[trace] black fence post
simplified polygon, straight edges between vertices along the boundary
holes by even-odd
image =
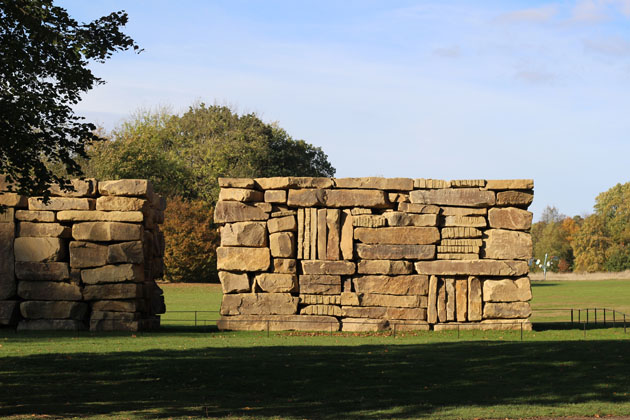
[[[579,309],[578,312],[578,323],[581,323],[581,309]]]
[[[616,326],[616,310],[614,310],[612,311],[613,319],[613,328],[617,327]]]
[[[624,334],[626,334],[626,315],[624,314],[623,320],[624,330]]]
[[[194,314],[194,318],[195,328],[197,325],[197,311],[195,311]]]
[[[458,322],[457,327],[457,337],[459,340],[460,336],[460,326]]]
[[[268,319],[266,324],[267,332],[267,337],[271,336],[270,335],[270,322]]]
[[[584,339],[586,339],[586,327],[587,323],[584,323]]]
[[[597,324],[597,308],[594,308],[594,324]]]
[[[586,323],[590,322],[589,321],[589,308],[586,308]]]
[[[396,331],[397,325],[395,322],[393,325],[393,337],[396,337]]]
[[[603,308],[603,322],[605,328],[606,325],[606,308]]]
[[[521,321],[520,326],[520,336],[522,342],[523,340],[523,324]]]
[[[571,324],[575,323],[574,322],[574,317],[573,308],[571,308]]]

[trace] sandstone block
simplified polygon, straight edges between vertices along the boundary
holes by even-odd
[[[138,223],[142,223],[144,220],[144,214],[140,211],[85,211],[75,210],[77,211],[68,210],[66,211],[59,211],[57,214],[57,219],[62,222],[70,221],[74,222],[93,221],[123,222]]]
[[[127,312],[105,311],[92,311],[90,318],[92,320],[103,320],[122,321],[126,322],[139,320],[141,317],[139,312]]]
[[[360,306],[359,294],[352,292],[345,291],[341,293],[340,300],[340,304],[346,306]]]
[[[297,258],[302,259],[307,257],[304,252],[304,239],[306,215],[305,209],[302,208],[298,209],[296,214],[297,218],[298,231],[297,236]],[[310,255],[307,256],[310,257]]]
[[[331,188],[335,185],[331,178],[313,177],[272,177],[270,178],[256,178],[255,180],[258,187],[263,190],[288,189],[319,188]]]
[[[0,300],[10,299],[15,296],[17,286],[14,273],[14,265],[15,261],[14,254],[14,248],[15,226],[13,223],[0,223]]]
[[[34,281],[20,281],[18,284],[18,295],[25,300],[46,300],[77,301],[82,300],[82,295],[80,287],[77,285],[60,282]]]
[[[476,187],[483,188],[486,184],[486,180],[482,179],[468,179],[464,180],[451,180],[450,183],[450,188],[472,188]]]
[[[259,202],[264,200],[264,192],[251,189],[235,188],[221,188],[219,196],[219,201],[228,201],[251,202]]]
[[[502,191],[496,193],[497,197],[497,206],[510,206],[526,208],[532,203],[533,199],[533,194],[527,192],[517,191]]]
[[[26,208],[28,205],[28,198],[24,196],[13,193],[0,193],[0,206],[4,205],[5,206],[9,207],[22,208]]]
[[[123,264],[119,265],[108,265],[101,267],[81,270],[81,278],[83,283],[92,285],[95,284],[129,282],[140,283],[144,281],[144,268],[142,265],[128,264]]]
[[[419,178],[414,180],[414,188],[419,189],[443,189],[451,187],[449,181],[434,179],[429,179]]]
[[[481,283],[479,279],[475,277],[470,276],[468,279],[468,317],[469,321],[480,321],[482,318],[482,292]]]
[[[260,289],[264,292],[271,293],[288,293],[297,291],[298,281],[297,275],[293,274],[269,273],[262,273],[257,275],[256,275],[254,279],[259,289]]]
[[[126,263],[137,264],[144,264],[144,255],[142,241],[132,241],[130,242],[125,242],[112,244],[107,247],[107,264],[122,264]]]
[[[527,319],[523,319],[516,318],[512,319],[486,319],[481,322],[481,330],[515,330],[532,331],[532,323]]]
[[[52,196],[69,197],[93,197],[96,193],[97,181],[94,179],[73,179],[70,180],[71,190],[66,190],[62,189],[58,184],[51,185],[50,190]]]
[[[483,227],[481,228],[488,226],[485,217],[481,216],[445,216],[443,226],[448,227]]]
[[[301,309],[300,312],[301,315],[324,315],[337,316],[341,316],[341,307],[334,305],[308,305]]]
[[[473,188],[462,188],[458,189],[417,190],[410,192],[410,199],[412,203],[467,207],[490,207],[495,205],[495,196],[494,192],[481,190]]]
[[[372,214],[372,209],[366,208],[355,207],[355,208],[350,209],[351,215],[356,216],[364,215],[368,215]]]
[[[463,207],[441,207],[441,215],[444,216],[486,216],[489,210],[485,208]]]
[[[245,188],[252,189],[256,187],[256,184],[253,178],[218,178],[219,188]]]
[[[465,322],[468,317],[468,280],[464,279],[459,279],[455,281],[456,295],[456,318],[458,322]]]
[[[297,224],[295,216],[287,216],[285,217],[272,218],[267,221],[267,228],[270,233],[274,233],[284,231],[297,231]]]
[[[219,201],[216,206],[214,216],[214,221],[217,223],[229,223],[247,221],[263,221],[269,219],[269,214],[261,207],[235,201]]]
[[[410,308],[427,307],[426,297],[421,300],[421,296],[413,295],[401,295],[403,296],[396,295],[374,294],[359,294],[359,298],[361,306],[374,306],[393,307]]]
[[[485,245],[484,250],[484,258],[506,260],[527,260],[532,257],[532,241],[531,236],[527,233],[516,231],[497,229],[490,229],[485,232],[487,237],[484,241]]]
[[[146,310],[146,306],[143,300],[135,300],[106,300],[92,301],[91,306],[93,311],[125,312],[141,312]]]
[[[530,281],[528,277],[523,277],[515,280],[510,279],[496,280],[492,280],[488,279],[483,282],[483,293],[484,301],[489,302],[506,302],[527,301],[531,300],[532,297]]]
[[[301,294],[313,294],[336,295],[341,294],[341,277],[337,275],[317,274],[304,274],[299,276],[299,289]]]
[[[99,267],[107,264],[108,251],[108,247],[104,245],[100,245],[88,242],[75,241],[71,241],[69,246],[70,260],[70,267],[75,268]]]
[[[325,204],[329,207],[358,207],[381,208],[386,208],[391,206],[385,192],[380,190],[346,190],[341,189],[337,190],[327,190],[325,197]]]
[[[219,271],[218,275],[221,283],[223,292],[224,294],[237,293],[249,292],[251,289],[249,279],[247,273],[234,273],[226,271]]]
[[[462,275],[485,276],[521,276],[528,273],[528,264],[524,261],[498,260],[485,260],[455,261],[441,260],[439,261],[419,261],[415,263],[416,272],[420,274],[447,275]]]
[[[437,214],[419,214],[400,212],[387,212],[382,215],[386,218],[388,225],[393,227],[404,226],[437,226]]]
[[[421,245],[437,243],[440,239],[440,234],[438,229],[433,227],[395,227],[373,228],[356,228],[354,232],[354,238],[360,242],[372,244],[398,244]]]
[[[335,179],[336,188],[355,189],[373,189],[399,191],[411,191],[414,187],[414,181],[409,178],[394,178],[372,177],[364,177],[360,178],[339,178]]]
[[[364,214],[360,215],[355,215],[351,216],[352,218],[352,225],[355,227],[367,227],[372,228],[383,227],[387,225],[387,219],[381,215]]]
[[[333,295],[299,294],[300,304],[305,305],[313,305],[317,304],[330,305],[339,305],[341,301],[341,295]],[[357,306],[358,304],[358,297],[357,299]]]
[[[301,260],[302,272],[305,274],[321,274],[344,275],[350,275],[355,273],[356,269],[355,263],[351,261],[332,261],[310,260]]]
[[[18,323],[19,315],[19,301],[14,301],[0,300],[0,326],[13,326]]]
[[[344,209],[341,215],[341,223],[340,244],[341,258],[345,260],[349,260],[353,259],[354,255],[354,247],[353,237],[354,239],[353,220],[354,216],[352,216],[350,210]]]
[[[400,332],[411,331],[430,331],[430,325],[426,321],[420,320],[397,320],[390,320],[389,325],[390,329],[396,331]]]
[[[84,241],[98,241],[102,242],[113,241],[134,241],[142,239],[142,226],[136,224],[116,222],[83,222],[74,224],[72,228],[72,235],[75,240]]]
[[[286,203],[287,201],[287,192],[284,190],[268,190],[264,192],[264,201],[270,203]]]
[[[342,331],[347,332],[374,332],[387,330],[389,327],[389,321],[382,319],[360,318],[344,318],[341,320],[342,324]]]
[[[69,319],[82,320],[86,317],[88,310],[88,305],[82,302],[66,301],[27,301],[20,304],[20,311],[23,317],[29,319]]]
[[[18,225],[18,237],[46,237],[69,238],[71,235],[71,228],[57,223],[42,223],[20,222]]]
[[[472,227],[446,227],[441,230],[441,235],[443,239],[462,238],[478,238],[482,236],[482,234],[480,230],[476,228]]]
[[[265,222],[238,222],[236,223],[228,223],[221,227],[221,246],[238,246],[261,247],[267,247],[267,228]]]
[[[340,244],[341,213],[339,209],[327,209],[326,218],[327,230],[327,238],[326,259],[331,260],[339,260],[341,255]],[[323,259],[320,255],[320,259]]]
[[[272,257],[283,258],[294,258],[296,254],[295,239],[293,232],[277,232],[269,235],[269,246],[271,253]]]
[[[28,206],[29,210],[45,210],[49,211],[72,210],[94,210],[95,203],[93,199],[83,198],[53,197],[51,197],[48,203],[44,204],[41,198],[36,197],[28,198]]]
[[[435,245],[387,245],[377,244],[379,245],[363,244],[356,244],[356,250],[359,257],[363,259],[375,259],[394,260],[399,259],[422,260],[432,259],[435,255]]]
[[[85,324],[81,321],[70,319],[40,319],[36,320],[23,320],[19,322],[17,329],[19,331],[78,331],[86,329]]]
[[[447,321],[454,321],[456,318],[456,296],[455,279],[451,278],[446,278],[448,279],[443,279],[445,285],[446,293],[446,313]]]
[[[485,319],[492,318],[509,319],[516,318],[528,318],[531,314],[531,308],[529,302],[520,302],[500,303],[488,302],[484,304],[483,316]]]
[[[150,207],[150,202],[146,199],[134,197],[108,196],[103,196],[96,199],[96,210],[99,211],[147,211]]]
[[[219,330],[235,330],[264,331],[268,329],[271,331],[339,331],[339,322],[335,317],[329,316],[301,315],[238,315],[234,316],[223,317],[217,321],[217,326]]]
[[[396,260],[362,260],[358,262],[357,268],[357,272],[361,274],[386,274],[390,275],[403,274],[411,274],[413,271],[413,267],[412,262]]]
[[[454,246],[471,247],[478,248],[483,245],[483,240],[479,238],[474,239],[468,238],[461,239],[443,239],[439,242],[441,246]]]
[[[120,331],[136,332],[141,330],[142,320],[137,320],[133,321],[112,319],[90,319],[89,326],[89,330],[93,332]],[[120,312],[121,314],[124,312]]]
[[[114,283],[112,284],[108,284],[88,285],[84,287],[83,292],[84,300],[89,301],[96,300],[135,299],[141,298],[144,296],[142,284],[134,283]]]
[[[438,311],[437,299],[438,295],[438,280],[436,276],[430,276],[429,282],[429,286],[427,304],[427,321],[432,324],[437,323]]]
[[[532,223],[533,213],[525,210],[511,207],[505,208],[494,208],[489,210],[488,215],[489,226],[493,228],[515,230],[530,230]]]
[[[479,259],[479,254],[477,253],[438,253],[437,255],[437,259],[440,260],[475,260]]]
[[[466,253],[475,254],[476,257],[472,259],[478,259],[478,255],[480,248],[479,246],[457,245],[440,245],[436,247],[438,253]]]
[[[38,281],[62,281],[70,279],[70,275],[68,263],[64,262],[21,262],[19,261],[15,263],[15,274],[17,278],[21,280]]]
[[[138,179],[123,179],[125,180],[103,181],[98,182],[98,190],[101,195],[125,196],[140,197],[150,197],[153,193],[153,189],[152,185],[148,180]]]
[[[347,306],[343,306],[341,309],[341,316],[353,318],[362,318],[383,319],[390,320],[394,319],[399,320],[426,320],[426,309],[422,308],[406,308],[384,307],[369,307]]]
[[[287,293],[250,293],[248,294],[232,294],[224,295],[222,300],[221,311],[221,315],[289,315],[296,314],[298,305],[299,299]]]
[[[393,204],[394,203],[409,202],[409,194],[407,193],[395,192],[389,192],[387,193],[388,199],[388,201]]]
[[[438,214],[440,211],[440,207],[435,205],[420,204],[414,203],[402,202],[398,204],[398,211],[403,212],[409,213],[430,214]]]
[[[289,206],[300,207],[320,207],[325,205],[326,198],[326,194],[327,190],[319,189],[306,189],[302,190],[289,190],[288,195],[287,203]]]
[[[447,301],[446,292],[446,284],[442,281],[438,281],[437,290],[437,318],[438,322],[443,323],[447,322],[447,318],[446,305]],[[429,307],[431,307],[431,294],[429,297]],[[435,315],[430,319],[436,319]],[[435,276],[431,276],[431,278],[435,277],[437,279]]]
[[[273,272],[278,273],[297,274],[297,259],[293,259],[273,258]]]
[[[268,269],[271,263],[270,253],[269,248],[228,247],[219,247],[217,250],[217,267],[219,270],[236,271],[264,271]]]
[[[487,180],[486,184],[485,189],[492,190],[532,190],[534,187],[534,183],[533,179],[514,179],[512,180]]]
[[[401,275],[395,276],[379,275],[369,275],[353,278],[354,290],[359,293],[364,293],[368,294],[372,293],[377,294],[400,295],[427,295],[429,282],[428,276],[424,275]]]
[[[5,208],[3,213],[0,210],[0,223],[11,223],[11,224],[15,223],[15,214],[16,212],[14,208]]]
[[[57,238],[46,238],[24,237],[22,238],[16,238],[14,242],[14,252],[16,261],[24,261],[43,262],[60,261],[66,258],[67,254],[64,240]]]

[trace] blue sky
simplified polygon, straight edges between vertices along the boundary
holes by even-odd
[[[66,0],[57,2],[79,20],[92,20],[115,10],[127,10],[130,21],[125,31],[145,49],[141,54],[119,53],[105,64],[93,66],[96,74],[108,83],[89,92],[75,110],[110,129],[137,110],[167,106],[179,113],[195,102],[226,104],[241,112],[257,112],[265,121],[276,121],[292,135],[324,148],[340,177],[357,176],[417,177],[449,179],[476,178],[535,178],[535,199],[531,209],[537,219],[547,204],[568,215],[591,213],[596,195],[619,183],[630,182],[630,0],[561,1],[557,2],[515,1],[298,1],[100,1]]]

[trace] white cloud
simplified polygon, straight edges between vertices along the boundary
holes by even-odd
[[[583,40],[583,45],[585,50],[611,56],[626,56],[630,55],[630,41],[619,37],[610,37],[612,38],[594,39],[587,39]]]
[[[572,19],[573,21],[589,23],[598,23],[607,20],[609,16],[607,5],[608,2],[599,0],[579,0],[576,4],[572,11]]]
[[[510,12],[500,15],[497,19],[497,21],[505,23],[522,22],[544,23],[550,21],[558,12],[557,6],[552,4],[535,8],[523,9]]]

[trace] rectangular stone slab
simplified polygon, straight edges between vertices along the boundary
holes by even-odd
[[[334,186],[334,182],[332,178],[314,177],[271,177],[269,178],[256,178],[255,180],[257,187],[263,190],[284,189],[295,189],[318,188],[330,188]]]
[[[249,292],[251,289],[248,275],[245,273],[236,273],[225,271],[219,271],[218,275],[222,286],[222,290],[224,294]]]
[[[390,260],[362,260],[358,262],[357,268],[357,272],[363,274],[385,274],[390,275],[409,274],[413,273],[413,265],[410,261]]]
[[[373,294],[359,294],[359,298],[361,306],[372,306],[395,307],[417,308],[422,306],[426,307],[427,305],[425,296],[424,305],[421,304],[422,301],[420,296],[412,295],[401,296],[395,295]]]
[[[530,190],[534,188],[534,179],[514,179],[512,180],[487,180],[485,187],[485,189],[492,190]]]
[[[236,271],[265,271],[270,267],[271,259],[269,248],[228,247],[219,247],[217,250],[217,267],[219,270]]]
[[[474,188],[459,188],[457,189],[419,190],[411,191],[410,198],[411,203],[467,207],[490,207],[496,204],[495,192],[481,190]]]
[[[521,276],[528,273],[528,264],[524,261],[502,260],[473,260],[457,261],[441,260],[439,261],[420,261],[415,263],[416,271],[420,274],[449,275],[471,275],[478,276],[482,275],[493,276]]]
[[[358,293],[369,293],[399,295],[427,295],[429,287],[429,280],[427,275],[399,275],[395,276],[377,275],[368,275],[353,278],[354,290]]]
[[[84,300],[89,301],[93,300],[118,299],[136,299],[144,297],[143,284],[133,283],[119,283],[117,284],[110,284],[88,285],[84,287],[83,292]]]
[[[61,188],[58,184],[52,184],[49,190],[50,190],[52,196],[71,197],[91,197],[95,195],[97,186],[97,181],[94,179],[87,179],[83,180],[77,179],[71,179],[70,183],[72,187],[72,190],[65,190]]]
[[[327,209],[317,209],[317,255],[318,259],[325,259],[327,251],[327,240],[328,236],[327,225]]]
[[[438,229],[434,227],[424,227],[406,226],[404,227],[363,228],[356,228],[354,231],[354,239],[364,243],[375,244],[400,244],[417,245],[434,244],[440,240],[440,234]]]
[[[217,326],[219,330],[249,331],[264,331],[268,330],[273,331],[338,331],[340,327],[338,319],[332,316],[310,315],[238,315],[234,316],[223,316],[217,322]]]
[[[219,196],[219,201],[228,201],[251,202],[259,202],[264,200],[264,192],[251,189],[237,188],[221,188]]]
[[[286,293],[250,293],[246,294],[234,294],[224,295],[222,300],[221,311],[221,315],[291,315],[297,313],[299,298]]]
[[[346,190],[341,189],[337,190],[327,190],[325,196],[325,205],[328,207],[355,207],[378,208],[386,208],[391,207],[385,192],[380,190]]]
[[[57,219],[62,222],[69,221],[75,222],[88,221],[105,221],[118,222],[141,223],[144,221],[144,214],[140,211],[95,211],[67,210],[57,212]]]
[[[438,317],[437,308],[437,294],[438,280],[436,276],[430,276],[429,283],[429,290],[427,308],[427,321],[431,324],[437,323],[437,315]]]
[[[512,230],[530,230],[532,223],[533,213],[528,211],[512,207],[505,208],[493,208],[488,211],[488,221],[491,228],[507,229]]]
[[[137,197],[150,197],[153,193],[153,188],[151,182],[144,179],[122,179],[124,180],[102,181],[98,182],[98,190],[101,195],[132,196]]]
[[[75,240],[84,241],[134,241],[142,239],[142,226],[137,224],[116,222],[83,222],[72,225],[72,235]]]
[[[88,311],[88,305],[82,302],[66,301],[27,301],[20,304],[20,311],[23,317],[29,319],[70,319],[81,320],[85,319]]]
[[[373,189],[399,191],[411,191],[414,187],[414,183],[413,179],[407,178],[394,178],[372,177],[362,177],[360,178],[339,178],[335,179],[335,184],[337,188],[358,189]]]
[[[237,222],[235,223],[228,223],[221,227],[221,246],[236,246],[259,247],[265,247],[268,245],[267,236],[267,227],[265,222]],[[275,220],[282,220],[280,219],[272,219]]]
[[[255,276],[254,279],[258,288],[264,292],[271,293],[288,293],[297,291],[298,281],[297,275],[293,274],[269,273],[262,273]]]
[[[16,210],[15,213],[15,218],[20,221],[39,222],[55,222],[55,212],[49,211],[38,211],[20,210]]]
[[[14,240],[14,253],[16,261],[26,261],[41,262],[62,261],[67,257],[66,240],[57,238],[39,237],[19,237]]]
[[[63,226],[57,223],[43,223],[21,222],[18,225],[18,236],[23,237],[48,237],[67,238],[71,237],[71,228],[67,226]]]
[[[468,317],[468,279],[458,279],[455,284],[456,288],[456,317],[458,322],[465,322]]]
[[[502,319],[523,318],[528,318],[531,314],[531,308],[529,302],[520,302],[500,303],[488,302],[484,304],[483,319],[494,318]]]
[[[327,223],[327,243],[326,260],[340,260],[340,224],[341,212],[337,209],[327,209],[326,223]]]
[[[486,279],[483,283],[483,293],[484,301],[489,302],[506,302],[527,301],[531,300],[532,297],[530,281],[528,277],[524,277],[517,279]]]
[[[470,276],[468,279],[468,317],[469,321],[480,321],[482,318],[482,293],[481,282],[477,277]]]
[[[261,221],[269,219],[269,214],[259,207],[257,206],[235,201],[219,201],[215,207],[214,220],[217,224],[247,221]]]
[[[82,300],[82,295],[80,287],[77,285],[61,282],[43,281],[38,281],[34,282],[30,281],[20,281],[18,284],[18,295],[25,300],[51,300],[74,301],[78,301]]]
[[[299,290],[301,294],[312,294],[333,295],[337,295],[341,293],[341,276],[337,275],[316,274],[312,275],[307,274],[299,275]]]
[[[256,186],[254,179],[250,178],[229,178],[220,177],[218,180],[219,187],[224,188],[255,188]]]
[[[423,308],[406,308],[384,307],[368,307],[346,306],[341,307],[341,317],[362,318],[385,319],[389,320],[394,319],[398,319],[427,320],[427,311]]]
[[[426,260],[434,258],[435,254],[435,245],[374,245],[357,243],[356,246],[357,255],[361,258],[366,259],[386,259],[395,260],[399,259],[420,260]]]
[[[119,265],[108,265],[101,267],[89,269],[83,269],[81,272],[81,279],[84,284],[120,283],[129,282],[140,283],[144,281],[144,268],[142,265],[126,264],[121,264]]]
[[[21,280],[38,281],[62,281],[70,279],[70,273],[68,263],[64,262],[21,262],[19,261],[15,263],[15,274],[17,278]]]
[[[29,210],[46,210],[50,211],[71,210],[94,210],[95,206],[94,200],[86,198],[84,198],[51,197],[48,203],[44,204],[40,198],[36,197],[28,198],[28,204]]]
[[[344,275],[350,275],[355,273],[356,269],[355,263],[350,261],[332,261],[310,260],[301,260],[302,272],[305,274],[321,274]]]

